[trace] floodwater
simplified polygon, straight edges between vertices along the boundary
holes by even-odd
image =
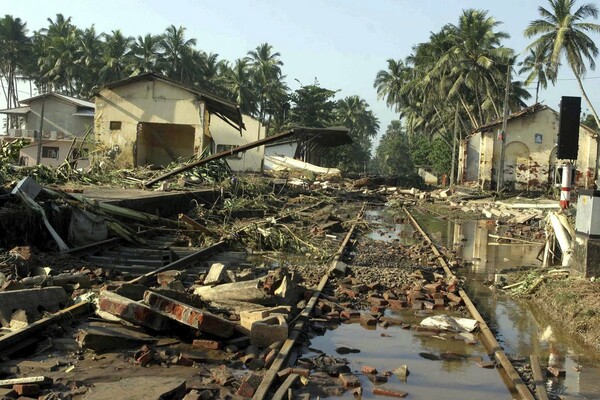
[[[531,353],[538,355],[543,365],[551,363],[567,372],[564,378],[547,379],[548,392],[566,399],[600,399],[600,365],[592,352],[549,321],[547,317],[526,303],[513,300],[500,291],[493,291],[482,282],[504,269],[521,266],[537,266],[541,263],[537,258],[541,245],[497,244],[488,234],[502,234],[498,227],[483,221],[468,221],[458,224],[427,215],[413,213],[416,219],[435,242],[456,250],[458,255],[470,263],[458,273],[468,278],[466,290],[509,355],[528,359]],[[411,372],[406,382],[402,382],[393,374],[384,386],[408,392],[411,399],[513,399],[503,381],[499,370],[480,368],[475,361],[467,359],[456,360],[430,359],[448,351],[490,360],[482,344],[468,345],[448,337],[443,338],[427,336],[395,326],[368,330],[356,323],[342,325],[338,328],[312,340],[311,347],[350,361],[350,367],[361,379],[364,398],[373,398],[373,384],[360,371],[362,365],[374,366],[380,371],[391,371],[405,364]],[[379,226],[367,236],[377,240],[399,239],[404,245],[416,242],[411,225],[395,222],[379,209],[367,211],[366,218]],[[411,324],[418,323],[424,316],[416,316],[413,310],[386,312]],[[339,356],[334,350],[341,346],[360,349],[362,352]],[[349,390],[344,397],[352,398]],[[381,337],[383,332],[390,337]],[[403,216],[399,210],[397,216]]]

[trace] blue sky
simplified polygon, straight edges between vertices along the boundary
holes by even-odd
[[[383,99],[378,101],[373,81],[378,70],[385,69],[387,58],[404,58],[410,54],[413,45],[427,40],[431,31],[438,31],[445,23],[456,23],[462,10],[468,8],[483,9],[503,23],[499,28],[512,36],[503,44],[521,53],[530,41],[521,34],[530,21],[538,17],[537,6],[546,4],[547,0],[470,0],[308,0],[296,1],[280,0],[176,1],[106,0],[102,2],[82,0],[45,1],[23,0],[0,0],[1,14],[11,14],[24,20],[31,31],[47,26],[47,18],[59,13],[72,17],[76,26],[85,27],[95,24],[98,32],[120,29],[127,35],[136,36],[150,32],[161,33],[171,24],[186,26],[188,36],[197,38],[197,47],[205,51],[218,53],[221,58],[232,60],[241,57],[261,43],[268,42],[281,54],[286,81],[292,90],[299,88],[299,81],[307,85],[318,79],[322,87],[340,90],[338,98],[357,94],[368,102],[380,120],[382,134],[390,121],[399,116],[387,108]],[[580,96],[577,84],[567,66],[560,70],[558,84],[541,93],[540,99],[546,104],[556,109],[562,95]],[[588,71],[585,86],[596,108],[600,109],[600,71]],[[587,110],[587,105],[582,103],[582,110]]]

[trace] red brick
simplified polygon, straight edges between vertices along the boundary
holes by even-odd
[[[399,318],[387,316],[384,316],[380,318],[380,321],[384,321],[392,325],[402,325],[403,323],[403,321]]]
[[[36,396],[40,393],[40,388],[38,384],[15,384],[14,386],[13,384],[13,389],[19,396],[23,396],[27,397]]]
[[[454,293],[449,292],[445,294],[447,298],[450,302],[455,302],[459,304],[462,303],[462,298]]]
[[[262,380],[262,376],[255,374],[251,374],[243,380],[239,388],[236,393],[238,395],[244,397],[250,398],[254,395]]]
[[[221,349],[221,342],[212,340],[208,340],[198,339],[197,340],[193,340],[192,347],[197,348],[209,350],[217,350]]]
[[[360,322],[368,326],[374,326],[377,324],[377,320],[374,316],[364,313],[366,314],[361,314],[360,318]]]
[[[360,312],[352,310],[344,310],[340,312],[340,317],[343,318],[347,319],[360,318]]]
[[[427,290],[430,294],[432,294],[441,290],[441,286],[443,286],[438,282],[434,283],[432,283],[424,285],[423,288]]]
[[[370,290],[378,290],[382,288],[381,284],[378,282],[374,282],[366,285]]]
[[[389,397],[402,398],[406,397],[409,393],[405,392],[388,388],[381,386],[379,387],[374,387],[372,393],[376,395],[388,396]]]
[[[384,312],[385,311],[385,307],[381,306],[372,306],[371,308],[371,312],[375,314],[380,314]]]
[[[98,303],[98,308],[102,311],[104,311],[139,326],[143,326],[158,331],[164,331],[169,329],[172,325],[169,319],[147,306],[112,292],[107,291],[103,291],[100,296]]]
[[[547,371],[555,377],[562,377],[566,376],[566,371],[553,367],[549,366],[548,368],[547,366]]]
[[[352,298],[356,298],[359,294],[356,292],[350,289],[342,287],[341,287],[337,290],[341,293],[346,295],[347,296]]]
[[[360,381],[355,375],[351,374],[343,374],[343,373],[339,375],[339,377],[344,387],[349,388],[360,387]]]
[[[187,366],[189,367],[194,365],[194,362],[190,359],[186,357],[183,356],[179,356],[174,364],[182,366]]]
[[[150,291],[146,291],[144,295],[144,301],[152,308],[160,311],[170,318],[184,324],[203,332],[212,334],[216,336],[228,338],[233,335],[234,325],[232,322],[205,311]]]
[[[389,307],[393,309],[402,309],[407,307],[407,305],[406,301],[400,300],[395,300],[389,299],[388,302]]]
[[[384,306],[388,304],[388,301],[384,299],[379,297],[372,296],[367,299],[367,300],[371,305],[378,306]]]
[[[476,362],[476,363],[480,368],[491,369],[495,368],[495,363],[492,361],[483,361],[479,362]]]
[[[384,299],[389,301],[390,300],[396,300],[398,299],[397,296],[390,291],[387,291],[383,293],[383,297]]]
[[[363,365],[361,369],[362,373],[365,374],[377,374],[378,372],[376,368],[372,366],[364,365]]]
[[[371,382],[376,383],[386,383],[388,380],[387,376],[382,375],[370,374],[371,375],[367,375],[367,377]]]

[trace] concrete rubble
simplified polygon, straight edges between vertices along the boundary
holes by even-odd
[[[251,398],[262,391],[261,385],[270,375],[283,391],[314,398],[370,391],[373,395],[402,398],[409,393],[387,385],[394,381],[410,382],[409,365],[399,362],[397,368],[388,371],[375,364],[353,369],[345,355],[358,354],[362,350],[338,346],[334,355],[316,351],[306,355],[310,338],[349,323],[365,329],[384,329],[398,326],[419,336],[473,345],[478,343],[477,324],[467,318],[459,279],[447,278],[429,244],[413,232],[413,244],[401,245],[396,241],[375,241],[356,235],[337,253],[360,204],[365,199],[392,207],[412,206],[435,212],[435,203],[443,203],[452,211],[490,219],[492,223],[509,227],[497,242],[546,240],[545,219],[551,207],[540,201],[537,207],[525,207],[522,199],[501,200],[451,189],[424,190],[372,184],[368,179],[351,182],[340,180],[324,181],[295,178],[289,197],[257,203],[246,197],[236,209],[232,200],[216,212],[203,207],[173,219],[94,200],[25,181],[16,190],[27,194],[26,209],[82,210],[95,217],[108,234],[101,242],[74,247],[69,239],[59,246],[70,226],[61,212],[45,214],[44,237],[54,250],[41,250],[25,241],[7,251],[0,268],[0,357],[13,368],[0,369],[0,394],[53,400],[58,398],[111,399],[165,398],[182,399]],[[464,354],[422,354],[431,359],[468,361]],[[463,263],[451,250],[439,248],[454,270]],[[19,346],[2,346],[2,341],[17,333],[24,335]],[[413,313],[421,322],[409,321],[392,313],[401,311]],[[234,211],[262,217],[232,217]],[[324,275],[329,277],[322,291],[317,288]],[[285,361],[277,371],[270,372],[285,356]],[[290,346],[290,338],[299,338],[297,346]],[[276,187],[276,179],[266,185]]]

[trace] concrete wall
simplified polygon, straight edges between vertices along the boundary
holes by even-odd
[[[44,118],[43,131],[55,131],[64,132],[64,137],[73,136],[83,136],[88,128],[93,127],[93,119],[90,117],[74,116],[73,114],[77,112],[77,107],[69,102],[57,98],[53,96],[46,96],[45,102],[40,98],[32,101],[29,105],[31,110],[27,115],[26,124],[26,129],[31,130],[39,130],[42,105],[44,103]]]
[[[72,140],[45,140],[41,143],[43,147],[47,147],[58,148],[58,158],[48,157],[44,157],[44,152],[42,153],[41,164],[51,167],[58,167],[64,163],[69,150],[72,144]],[[37,141],[33,141],[21,149],[20,154],[25,166],[35,166],[37,161],[38,143]],[[76,168],[87,168],[89,165],[89,159],[82,159],[78,161]],[[76,143],[78,149],[80,142]]]
[[[508,121],[505,147],[504,180],[506,187],[517,190],[546,190],[551,183],[556,163],[556,147],[559,121],[558,114],[549,108]],[[500,162],[501,144],[497,137],[499,125],[485,132],[476,133],[461,143],[461,153],[465,154],[464,159],[459,161],[462,183],[477,181],[479,186],[488,189],[496,182]],[[576,185],[582,187],[592,187],[596,176],[597,140],[591,130],[582,126],[580,130]],[[473,154],[478,145],[479,149],[477,155]],[[475,169],[479,170],[475,179]]]
[[[142,122],[159,123],[169,123],[192,126],[194,130],[194,153],[198,152],[207,141],[204,130],[205,110],[204,103],[193,93],[161,81],[154,80],[143,82],[136,82],[112,89],[103,89],[96,98],[95,131],[96,140],[102,145],[111,148],[118,146],[120,153],[117,157],[117,161],[120,166],[136,166],[135,147],[137,136],[138,123]],[[110,121],[121,122],[120,129],[110,129]]]
[[[284,156],[294,158],[298,145],[297,141],[289,141],[287,142],[279,143],[271,145],[266,146],[264,152],[265,156],[274,156],[272,155],[280,156]]]
[[[214,151],[220,151],[223,145],[227,147],[231,146],[235,147],[265,138],[265,127],[257,120],[247,115],[243,115],[243,121],[247,130],[243,130],[241,136],[239,131],[219,118],[212,118],[210,126],[211,135],[215,145]],[[232,170],[238,172],[261,172],[265,150],[264,145],[227,158],[227,162]]]

